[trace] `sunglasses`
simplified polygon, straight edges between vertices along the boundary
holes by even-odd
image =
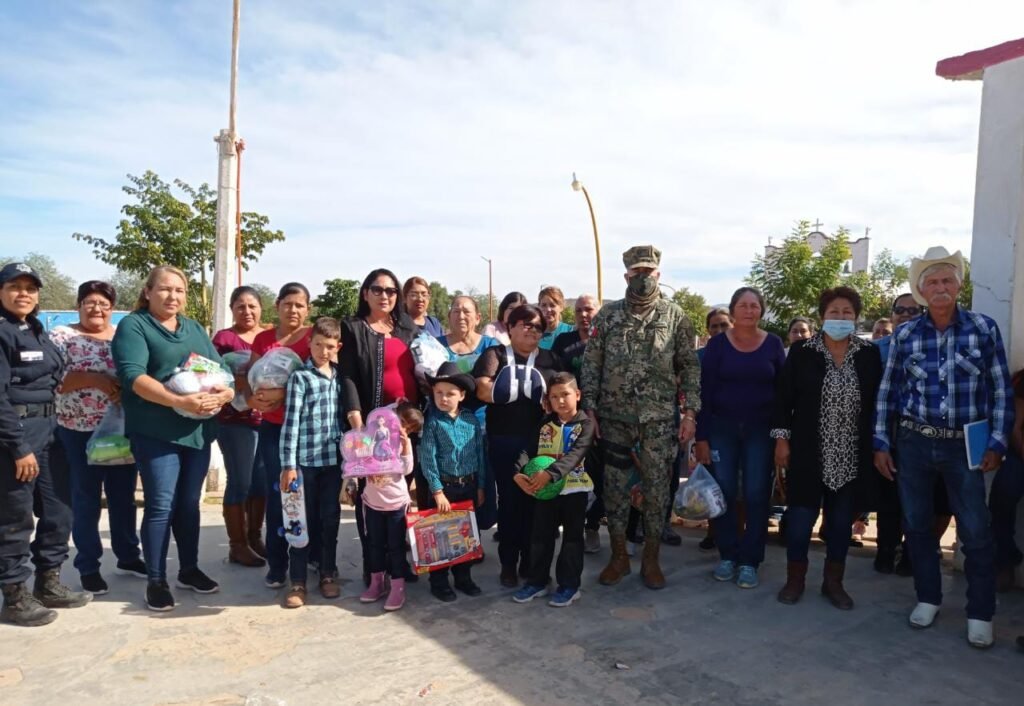
[[[912,315],[912,316],[920,314],[922,310],[921,307],[909,307],[897,306],[893,308],[893,313],[900,315]]]
[[[377,285],[371,285],[369,288],[370,293],[375,296],[379,296],[386,293],[388,297],[395,297],[399,292],[398,288],[390,287],[384,287]]]
[[[526,332],[530,332],[533,331],[537,332],[541,332],[543,328],[543,324],[538,322],[530,323],[532,322],[519,322],[519,326]]]

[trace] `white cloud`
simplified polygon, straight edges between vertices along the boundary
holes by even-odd
[[[376,265],[443,281],[452,288],[487,288],[484,255],[495,259],[495,290],[535,293],[542,283],[559,283],[568,293],[594,289],[592,236],[585,201],[568,187],[574,169],[592,193],[602,236],[606,298],[619,295],[620,252],[635,242],[654,242],[665,252],[666,279],[719,301],[727,298],[769,236],[785,235],[796,218],[820,218],[830,229],[843,223],[859,234],[869,225],[875,251],[887,246],[903,257],[936,242],[969,250],[980,83],[951,84],[933,76],[937,59],[1014,38],[1004,33],[1024,19],[1024,6],[1009,2],[977,3],[970,14],[953,2],[801,2],[782,3],[572,2],[465,3],[293,4],[247,1],[243,8],[239,129],[249,146],[244,156],[243,206],[268,214],[290,239],[270,249],[251,277],[272,286],[296,277],[313,285],[335,276],[358,279]],[[195,183],[217,178],[213,136],[226,122],[229,12],[206,2],[168,10],[153,2],[127,12],[119,4],[91,6],[89,21],[55,25],[32,39],[0,45],[0,66],[18,66],[22,82],[0,73],[0,88],[26,96],[15,110],[1,112],[0,238],[22,236],[82,278],[97,275],[90,253],[67,237],[75,229],[110,236],[118,218],[125,172],[153,171]]]

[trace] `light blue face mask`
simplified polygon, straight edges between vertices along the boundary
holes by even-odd
[[[823,322],[822,331],[832,339],[838,342],[849,338],[855,331],[855,322],[848,320],[827,319]]]

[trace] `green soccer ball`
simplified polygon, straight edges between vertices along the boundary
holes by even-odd
[[[530,460],[528,464],[522,470],[523,474],[530,477],[541,471],[545,470],[553,464],[557,460],[553,457],[547,456],[539,456]],[[564,488],[566,480],[564,476],[560,480],[550,483],[543,488],[533,496],[540,500],[549,500],[558,496]]]

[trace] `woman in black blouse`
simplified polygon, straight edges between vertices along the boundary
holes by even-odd
[[[787,550],[787,582],[777,596],[780,603],[795,604],[804,593],[810,537],[820,509],[824,507],[824,531],[827,548],[822,593],[839,609],[850,610],[854,603],[843,587],[844,569],[859,487],[872,476],[872,431],[874,404],[883,369],[877,346],[855,335],[855,323],[861,312],[861,299],[855,289],[839,287],[821,292],[818,311],[823,323],[822,329],[806,340],[793,343],[779,379],[776,414],[771,435],[776,439],[775,461],[786,490],[788,506],[785,515]]]

